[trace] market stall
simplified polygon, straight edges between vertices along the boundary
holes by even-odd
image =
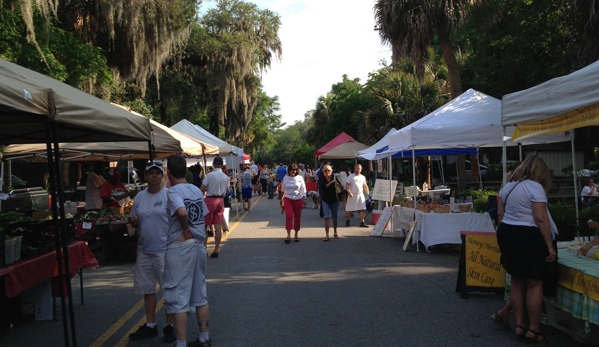
[[[148,151],[151,147],[151,127],[148,119],[135,116],[102,100],[49,77],[0,59],[0,145],[20,143],[46,143],[50,189],[52,199],[53,219],[57,232],[55,258],[58,264],[64,263],[66,269],[70,269],[70,258],[64,204],[64,199],[60,166],[59,143],[79,141],[102,142],[130,142],[140,141],[147,144]],[[76,331],[69,274],[65,273],[63,267],[57,265],[61,296],[63,329],[65,346],[69,346],[71,340],[76,346]]]
[[[599,96],[596,91],[599,87],[599,61],[565,76],[559,77],[525,90],[505,95],[502,100],[502,126],[507,127],[516,127],[512,138],[513,142],[545,136],[551,134],[569,133],[576,128],[599,124]],[[574,328],[578,322],[576,319],[582,319],[587,332],[598,329],[597,291],[598,285],[594,285],[598,274],[593,269],[597,265],[590,265],[586,258],[580,259],[562,250],[559,254],[558,261],[561,270],[555,304],[550,303],[550,309],[558,308],[549,318],[549,323],[569,333],[575,338],[593,338],[590,336],[578,335]],[[563,317],[561,322],[557,320],[559,312],[569,312],[573,317]],[[576,217],[578,221],[578,193],[575,188]],[[575,143],[571,140],[573,153]],[[573,169],[576,167],[573,154]],[[574,278],[582,281],[573,282]],[[590,263],[597,262],[593,259]],[[573,177],[575,183],[577,177]]]
[[[406,229],[406,216],[413,216],[416,222],[416,226],[411,243],[417,245],[420,240],[427,250],[432,245],[447,244],[462,244],[460,233],[462,231],[495,232],[492,221],[488,213],[473,213],[469,212],[455,213],[452,212],[444,213],[425,211],[407,207],[398,206],[394,206],[394,211],[392,215],[396,222],[391,225],[402,229]]]

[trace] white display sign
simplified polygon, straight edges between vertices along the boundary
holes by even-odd
[[[398,182],[393,180],[389,180],[377,179],[375,182],[375,186],[372,192],[372,200],[391,202],[395,194],[396,189]]]

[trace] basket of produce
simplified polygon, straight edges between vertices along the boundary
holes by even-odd
[[[433,209],[435,213],[449,213],[450,211],[450,207],[445,205],[438,205],[433,208]]]
[[[431,205],[425,204],[418,204],[417,206],[417,210],[421,211],[425,213],[429,213],[431,210]]]
[[[458,205],[460,212],[470,212],[472,204],[468,203],[460,203]]]

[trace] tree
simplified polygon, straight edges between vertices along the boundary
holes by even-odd
[[[144,96],[147,81],[151,74],[159,75],[163,64],[169,57],[174,48],[185,41],[189,32],[189,26],[202,0],[138,0],[124,1],[102,0],[11,0],[8,5],[15,11],[19,9],[26,26],[26,39],[37,47],[41,57],[45,58],[39,47],[37,39],[40,35],[34,30],[34,13],[40,13],[48,24],[51,17],[57,17],[63,30],[73,33],[89,44],[102,48],[109,65],[114,68],[126,79],[136,80],[137,92]],[[71,48],[65,52],[72,52]]]
[[[225,127],[225,137],[238,142],[250,123],[254,108],[258,100],[260,85],[259,73],[269,68],[273,57],[280,58],[282,47],[278,34],[280,19],[278,15],[268,10],[260,10],[256,5],[236,0],[223,0],[218,3],[217,8],[209,11],[201,20],[201,24],[205,29],[205,39],[195,48],[205,62],[205,66],[203,72],[206,76],[206,88],[209,102],[215,106],[210,111],[210,132],[217,134],[220,125]]]

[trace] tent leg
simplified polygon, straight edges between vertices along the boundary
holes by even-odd
[[[573,170],[574,190],[575,196],[575,200],[576,222],[576,236],[579,237],[579,229],[578,225],[579,215],[579,209],[578,189],[577,182],[576,167],[575,156],[574,139],[572,136],[571,143],[572,160]]]

